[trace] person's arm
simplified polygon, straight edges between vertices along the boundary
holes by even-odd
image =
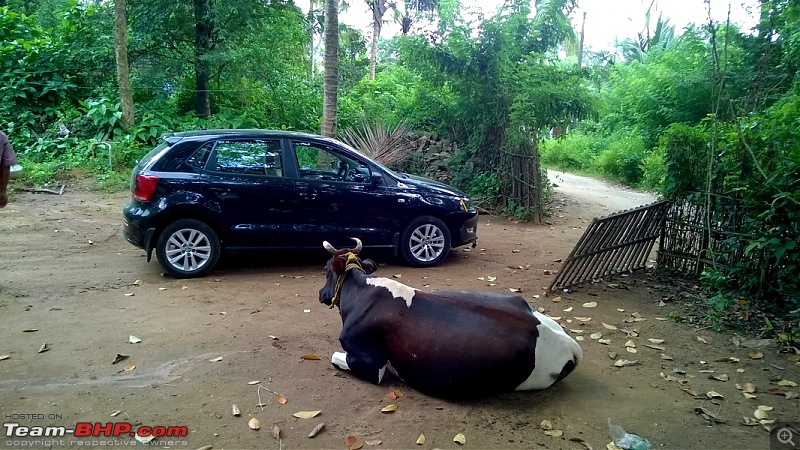
[[[0,165],[0,209],[6,206],[8,202],[7,193],[7,188],[10,177],[10,166],[6,165]]]

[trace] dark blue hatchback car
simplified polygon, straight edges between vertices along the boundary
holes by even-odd
[[[149,260],[154,249],[160,264],[167,273],[182,278],[203,276],[213,269],[223,251],[270,249],[319,249],[325,239],[338,248],[350,246],[354,237],[361,239],[365,248],[389,249],[412,266],[427,267],[439,264],[453,247],[476,243],[478,214],[464,193],[439,182],[392,171],[345,144],[333,139],[305,133],[259,130],[202,130],[164,135],[162,143],[146,155],[133,170],[131,181],[132,197],[123,208],[123,234],[130,243],[145,250]]]

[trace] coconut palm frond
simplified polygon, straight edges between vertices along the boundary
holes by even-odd
[[[403,121],[392,129],[380,123],[371,124],[363,121],[361,124],[344,130],[341,134],[341,139],[348,144],[381,163],[388,166],[393,166],[401,162],[410,156],[410,151],[408,147],[408,139],[409,131]]]

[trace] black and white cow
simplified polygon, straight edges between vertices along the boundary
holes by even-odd
[[[575,369],[582,357],[581,347],[555,321],[533,309],[519,296],[500,293],[457,291],[428,293],[419,291],[389,278],[370,276],[377,268],[373,261],[360,259],[361,242],[356,238],[357,246],[352,249],[337,250],[326,241],[322,245],[333,255],[326,266],[326,283],[319,293],[320,302],[331,307],[339,306],[343,324],[339,340],[345,352],[334,352],[331,362],[340,369],[350,371],[360,378],[379,384],[387,369],[411,387],[430,395],[447,398],[471,397],[506,391],[544,389],[563,379]]]

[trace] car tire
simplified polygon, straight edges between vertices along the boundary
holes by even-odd
[[[204,222],[194,219],[180,219],[170,224],[160,233],[156,246],[156,252],[159,263],[167,273],[177,278],[193,278],[205,275],[213,269],[219,259],[221,248],[219,239],[216,232]]]
[[[400,245],[400,252],[404,260],[413,267],[429,267],[436,266],[447,257],[451,244],[450,232],[444,222],[434,216],[421,216],[412,220],[407,226],[401,237]]]

